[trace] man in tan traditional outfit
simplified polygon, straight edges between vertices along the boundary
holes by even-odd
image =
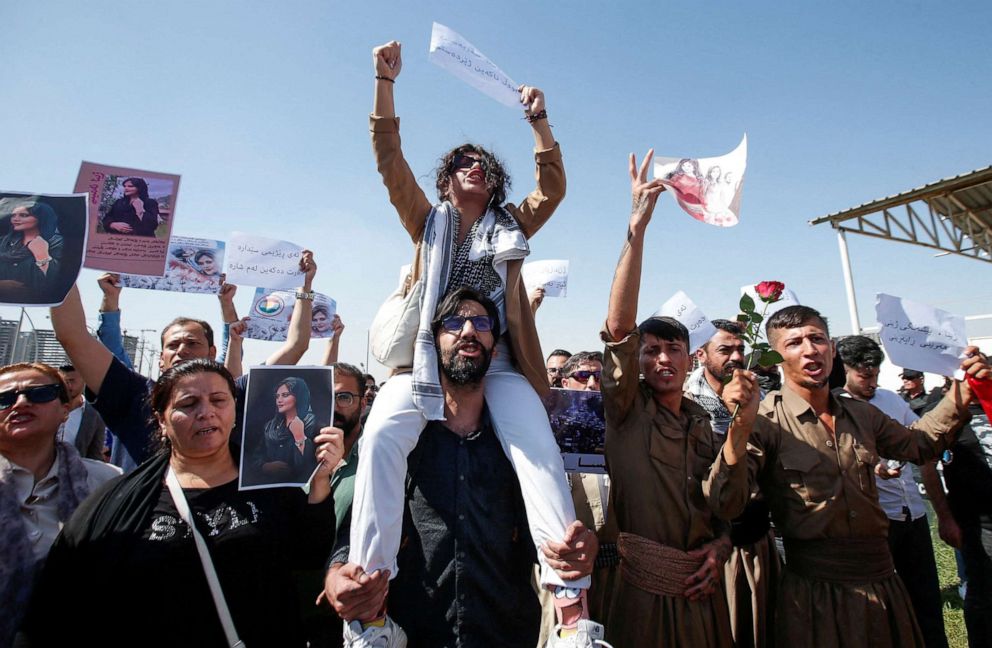
[[[733,550],[725,566],[725,585],[730,613],[731,626],[736,648],[764,648],[773,645],[775,595],[782,568],[781,558],[774,544],[774,533],[770,527],[768,506],[756,487],[743,513],[731,522],[731,538]],[[700,366],[690,374],[685,386],[686,395],[709,412],[713,429],[721,443],[726,434],[732,415],[721,398],[726,381],[732,377],[734,370],[744,368],[746,349],[742,338],[743,328],[739,322],[719,319],[711,321],[717,332],[695,352]]]
[[[731,425],[723,449],[705,485],[709,504],[727,520],[740,514],[748,500],[754,483],[758,483],[785,542],[786,566],[778,594],[775,641],[779,646],[892,648],[924,645],[905,587],[895,573],[887,542],[887,519],[878,502],[874,471],[879,455],[919,463],[935,458],[952,442],[966,415],[972,396],[967,384],[958,381],[933,411],[908,429],[865,402],[831,395],[828,384],[834,352],[825,319],[813,308],[795,305],[778,311],[766,323],[770,345],[783,356],[783,390],[770,393],[759,403],[759,388],[753,375],[738,369],[722,394],[729,408],[741,404],[739,416]],[[968,347],[962,368],[975,377],[989,379],[992,374],[975,347]]]
[[[602,338],[606,344],[602,388],[607,425],[606,458],[611,480],[610,510],[620,529],[618,546],[621,557],[621,576],[611,608],[607,639],[614,647],[681,646],[732,646],[726,599],[718,585],[730,547],[727,526],[720,523],[706,505],[701,485],[708,472],[708,462],[719,454],[720,442],[713,434],[706,411],[682,395],[682,387],[690,363],[688,331],[677,320],[653,316],[637,327],[636,316],[645,232],[659,194],[664,190],[659,182],[646,180],[652,155],[651,151],[638,170],[633,154],[630,159],[633,207],[628,230],[611,291],[608,316]]]

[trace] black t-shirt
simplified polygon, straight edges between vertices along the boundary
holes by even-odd
[[[45,597],[53,624],[31,632],[43,645],[67,639],[104,646],[225,646],[226,640],[189,527],[181,519],[164,483],[152,511],[136,534],[126,538],[85,541],[74,540],[72,546],[85,546],[83,553],[59,545],[57,562],[75,567],[85,560],[81,583],[75,576],[63,587],[50,587]],[[247,646],[306,646],[300,616],[300,595],[294,583],[294,570],[319,569],[333,543],[335,525],[332,496],[320,504],[308,505],[306,494],[298,487],[239,491],[235,480],[211,489],[189,489],[184,491],[196,524],[206,542],[237,631]],[[71,602],[63,601],[72,612],[64,616],[50,605],[53,597],[64,596],[69,589]],[[305,598],[313,602],[320,591],[312,591]],[[68,627],[58,628],[62,620],[71,620]]]

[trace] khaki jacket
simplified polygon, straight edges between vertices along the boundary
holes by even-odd
[[[373,149],[378,170],[389,193],[390,200],[415,246],[411,278],[406,291],[420,278],[421,268],[422,237],[432,204],[418,184],[402,154],[399,132],[399,118],[386,118],[370,115],[370,127]],[[528,380],[541,396],[549,392],[545,363],[527,293],[521,276],[522,260],[507,261],[507,284],[505,288],[505,306],[509,339],[514,365]],[[508,203],[504,206],[515,219],[528,240],[545,224],[565,195],[565,178],[560,149],[557,143],[552,149],[535,151],[537,186],[519,206]]]

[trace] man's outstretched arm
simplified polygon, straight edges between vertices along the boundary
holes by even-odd
[[[52,323],[56,337],[65,350],[72,364],[79,372],[90,391],[98,396],[114,356],[103,344],[89,333],[86,324],[85,316],[78,288],[75,284],[69,292],[64,302],[60,305],[50,309]]]

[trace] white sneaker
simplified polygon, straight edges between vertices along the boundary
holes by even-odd
[[[589,619],[582,619],[578,622],[576,634],[563,638],[558,635],[562,627],[561,625],[556,626],[552,635],[547,641],[546,648],[591,648],[598,646],[605,648],[614,648],[603,640],[605,633],[604,626]]]
[[[383,627],[371,626],[363,630],[361,622],[355,620],[345,625],[343,633],[343,648],[407,648],[407,638],[404,631],[387,614]]]

